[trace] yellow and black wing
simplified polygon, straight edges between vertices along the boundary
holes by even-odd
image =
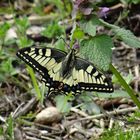
[[[74,81],[75,89],[73,90],[77,91],[82,90],[87,91],[91,91],[108,92],[113,92],[114,89],[112,84],[111,80],[100,71],[90,62],[84,59],[77,57],[76,56],[75,65],[72,71],[72,78]]]
[[[35,70],[40,73],[42,77],[42,81],[49,87],[54,89],[58,88],[58,87],[60,83],[60,70],[62,66],[62,62],[65,58],[67,54],[67,53],[64,52],[54,48],[39,48],[27,47],[22,49],[21,49],[17,52],[17,56],[21,59],[27,64],[33,68]]]
[[[64,67],[63,63],[66,59],[67,55],[67,53],[57,49],[53,48],[38,48],[28,47],[26,48],[21,49],[17,52],[17,56],[30,66],[35,70],[39,72],[42,77],[42,81],[49,87],[49,90],[60,91],[62,91],[66,93],[71,92],[78,93],[83,90],[86,91],[92,91],[109,92],[113,92],[113,87],[111,81],[90,62],[84,59],[75,56],[74,64],[71,70],[67,69],[66,70],[70,72],[65,78],[61,73],[62,69],[62,67]]]

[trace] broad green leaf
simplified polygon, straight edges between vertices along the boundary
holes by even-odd
[[[130,84],[134,78],[134,77],[130,72],[127,76],[123,76],[123,77],[127,84]],[[112,81],[113,83],[121,85],[120,84],[120,83],[116,76],[114,75],[113,74]]]
[[[120,38],[118,39],[120,39],[127,44],[132,47],[139,48],[140,48],[140,40],[135,36],[134,35],[130,30],[122,29],[124,28],[114,27],[116,28],[112,28],[112,31],[116,33],[115,35],[118,37]]]
[[[55,23],[54,21],[54,23],[47,25],[46,29],[41,32],[41,34],[49,38],[52,38],[58,36],[62,36],[60,35],[64,34],[64,28],[63,28],[59,25],[57,24],[59,23]]]
[[[55,47],[56,48],[57,48],[64,51],[65,50],[66,42],[65,44],[64,40],[60,39],[56,41],[54,45]]]
[[[110,94],[111,93],[105,93],[95,92],[97,93],[93,95],[100,97],[98,98],[117,98],[121,97],[130,98],[130,97],[126,91],[120,90],[115,90],[114,92]]]
[[[85,103],[81,106],[80,107],[84,112],[88,112],[88,114],[99,114],[100,113],[100,109],[99,106],[92,101],[90,102],[83,102]]]
[[[20,36],[21,35],[25,35],[25,33],[27,29],[30,25],[30,23],[27,17],[23,17],[22,19],[15,19],[15,22],[17,30]]]
[[[106,71],[107,70],[108,70],[110,62],[111,62],[112,49],[114,46],[112,41],[110,37],[106,35],[100,35],[98,36],[97,36],[93,38],[89,39],[84,39],[86,40],[81,41],[80,46],[80,54],[91,61],[98,67]]]
[[[25,36],[21,36],[21,38],[20,36],[18,40],[16,40],[17,45],[22,48],[25,47],[32,46],[33,45],[33,41],[29,39]]]
[[[71,103],[67,101],[69,101],[69,100],[68,96],[59,95],[61,96],[57,96],[55,97],[56,105],[59,111],[63,113],[68,113],[69,112],[71,107]]]
[[[112,29],[112,30],[118,38],[127,44],[132,47],[139,48],[140,48],[140,40],[129,30],[127,30],[123,28],[121,28],[115,25],[111,24],[108,23],[100,19],[101,24],[102,24],[107,27]]]
[[[78,27],[76,27],[74,31],[72,33],[72,38],[75,39],[82,39],[84,36],[84,32]]]
[[[100,22],[96,16],[93,16],[90,20],[86,21],[88,20],[82,20],[80,23],[80,27],[84,32],[90,34],[88,35],[95,36],[96,34],[96,29],[97,25],[100,25]]]

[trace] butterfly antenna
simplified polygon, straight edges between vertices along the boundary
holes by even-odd
[[[69,49],[70,47],[70,46],[65,40],[63,37],[60,37],[60,40],[61,38],[68,47]]]

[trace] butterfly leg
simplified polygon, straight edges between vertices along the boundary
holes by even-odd
[[[48,91],[47,95],[46,93],[46,98],[48,98],[51,94],[55,92],[54,88],[50,88],[49,86]]]
[[[46,108],[46,105],[47,107],[46,102],[48,103],[48,100],[49,102],[52,101],[51,96],[49,96],[53,93],[55,93],[55,92],[54,88],[52,88],[48,87],[48,93],[47,91],[45,98],[44,96],[43,104]]]

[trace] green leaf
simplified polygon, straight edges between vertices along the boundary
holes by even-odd
[[[132,0],[133,3],[136,4],[140,3],[140,0]]]
[[[127,84],[130,84],[134,78],[134,77],[130,72],[127,76],[123,76],[123,77]],[[118,81],[117,77],[114,76],[116,75],[113,75],[112,80],[112,82],[116,84],[120,84],[119,79]]]
[[[125,89],[131,98],[138,107],[140,110],[140,102],[136,96],[135,94],[136,94],[134,90],[129,86],[121,75],[111,63],[109,68],[118,79],[118,81],[119,81],[121,86]]]
[[[19,38],[16,42],[18,46],[23,48],[24,47],[28,47],[33,45],[33,41],[27,38],[27,37],[22,36],[20,37]]]
[[[112,41],[110,37],[106,35],[99,35],[95,37],[90,39],[86,39],[82,41],[81,40],[80,47],[80,52],[82,55],[83,56],[87,59],[88,59],[94,63],[98,67],[106,71],[107,70],[108,70],[110,62],[111,62],[112,49],[110,49],[114,47],[114,46]]]
[[[14,124],[12,116],[10,115],[7,121],[7,125],[8,125],[7,129],[7,133],[9,137],[10,139],[11,137],[11,140],[15,139],[13,138],[14,136],[14,131],[13,126]]]
[[[5,36],[7,31],[10,27],[10,24],[6,23],[5,23],[1,25],[0,26],[0,35],[1,37]]]
[[[100,98],[108,98],[106,99],[111,98],[120,98],[121,97],[130,98],[130,97],[126,91],[120,90],[115,90],[114,92],[110,94],[111,93],[106,93],[96,92],[96,94],[93,94],[96,96]]]
[[[6,23],[5,23],[1,25],[0,26],[0,46],[4,44],[4,40],[7,32],[10,27],[10,24]],[[1,49],[1,48],[0,47],[0,49]]]
[[[1,125],[0,127],[0,135],[1,137],[4,133],[3,127]]]
[[[88,20],[82,20],[80,23],[80,28],[86,33],[92,36],[95,36],[96,34],[96,29],[97,25],[100,25],[100,22],[96,16],[93,16],[90,20],[86,21]]]
[[[17,18],[19,19],[15,19],[15,23],[17,28],[18,33],[22,35],[25,35],[25,33],[27,29],[30,25],[30,23],[27,17],[23,17],[22,19]]]
[[[35,89],[37,96],[37,97],[41,102],[42,94],[41,96],[41,91],[38,84],[37,80],[35,76],[35,74],[33,70],[30,66],[27,65],[27,69],[29,73],[32,80],[33,85]]]
[[[0,65],[1,67],[0,72],[3,73],[1,72],[9,74],[15,71],[14,67],[13,69],[12,60],[13,62],[12,58],[10,59],[4,60]]]
[[[130,30],[122,29],[124,28],[115,27],[111,29],[113,30],[112,31],[116,33],[115,35],[120,39],[127,44],[132,47],[139,48],[140,48],[140,40],[135,36],[134,35]]]
[[[90,102],[84,102],[84,104],[80,107],[84,112],[88,112],[88,114],[99,114],[100,113],[100,109],[99,106],[92,101]]]
[[[59,111],[63,113],[68,113],[69,112],[71,107],[71,103],[67,101],[69,101],[69,96],[66,96],[60,95],[55,97],[56,105]]]
[[[84,32],[78,27],[76,27],[74,31],[72,33],[72,37],[73,41],[75,39],[82,39],[84,35]]]
[[[57,48],[64,51],[65,49],[66,42],[65,44],[64,40],[60,39],[56,41],[54,45],[55,47],[56,48]]]
[[[64,28],[63,28],[59,25],[57,24],[59,23],[54,23],[47,25],[46,29],[41,32],[41,34],[49,38],[52,38],[58,36],[62,36],[60,35],[64,34]]]
[[[121,28],[115,25],[110,24],[100,19],[100,22],[105,26],[112,29],[112,30],[118,38],[127,44],[132,47],[139,48],[140,46],[140,40],[135,36],[134,35],[130,30],[127,30],[123,28]]]

